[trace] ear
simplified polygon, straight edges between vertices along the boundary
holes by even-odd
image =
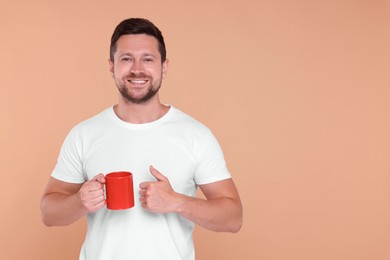
[[[167,59],[163,62],[162,67],[162,78],[164,79],[166,77],[168,70],[169,60]]]
[[[111,73],[111,75],[114,79],[114,62],[110,59],[108,60],[109,64],[109,69]]]

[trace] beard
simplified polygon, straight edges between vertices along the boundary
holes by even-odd
[[[137,75],[133,73],[132,73],[128,76],[124,77],[122,82],[118,83],[117,84],[118,89],[121,94],[125,99],[127,101],[134,104],[141,104],[145,103],[151,99],[153,97],[154,97],[159,90],[161,86],[161,78],[156,80],[153,82],[151,77],[146,76],[145,74],[141,73]],[[143,93],[136,94],[132,93],[130,89],[126,86],[127,80],[128,79],[148,79],[148,85]]]

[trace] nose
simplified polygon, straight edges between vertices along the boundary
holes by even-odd
[[[141,61],[139,60],[134,60],[132,65],[131,68],[131,73],[136,73],[136,74],[144,71],[143,65]]]

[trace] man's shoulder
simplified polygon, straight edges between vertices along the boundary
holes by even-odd
[[[98,113],[80,122],[73,127],[71,131],[74,132],[87,132],[92,130],[101,129],[105,126],[106,126],[110,117],[109,114],[111,108],[107,108]]]
[[[183,125],[184,126],[191,127],[195,129],[197,129],[201,131],[209,131],[209,128],[203,123],[201,121],[190,115],[177,108],[174,108],[175,112],[174,110],[175,114],[174,121]]]
[[[192,138],[198,139],[202,139],[211,134],[211,130],[204,123],[192,116],[176,108],[175,107],[174,116],[171,120],[174,133],[175,132],[180,132],[180,133]]]

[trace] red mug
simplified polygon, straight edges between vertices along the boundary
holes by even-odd
[[[126,209],[130,208],[134,206],[134,202],[133,181],[131,172],[127,172],[121,171],[123,172],[114,172],[110,173],[105,176],[106,194],[106,198],[107,208],[111,210],[119,210]]]

